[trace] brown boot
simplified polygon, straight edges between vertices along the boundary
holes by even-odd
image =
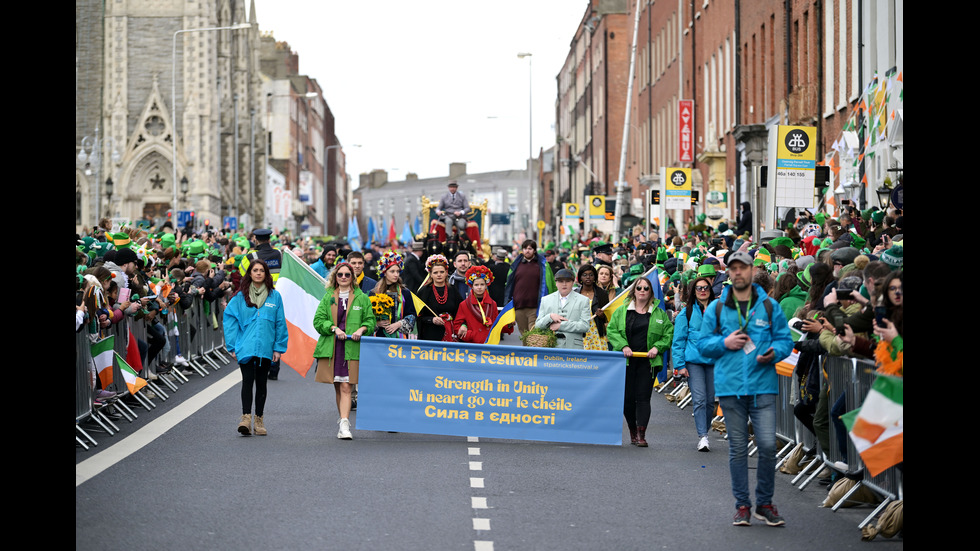
[[[255,422],[254,435],[267,435],[267,431],[264,424],[263,416],[255,416]]]
[[[648,447],[648,444],[645,438],[646,426],[637,426],[637,447]]]
[[[629,428],[631,441],[630,443],[633,445],[637,445],[638,441],[637,430],[636,428]]]
[[[238,425],[238,432],[245,436],[251,435],[252,415],[250,414],[243,414],[240,421]]]

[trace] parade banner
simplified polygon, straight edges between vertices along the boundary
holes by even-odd
[[[625,356],[615,352],[470,344],[383,338],[363,337],[361,341],[357,420],[357,429],[513,439],[616,445],[622,444],[622,404],[625,381]]]

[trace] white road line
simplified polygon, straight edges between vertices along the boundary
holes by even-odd
[[[493,551],[494,547],[492,541],[483,541],[476,540],[474,543],[474,551]]]
[[[473,456],[479,456],[480,454],[480,448],[476,447],[469,447],[468,450],[468,455]]]
[[[484,488],[484,478],[475,478],[471,477],[470,480],[470,487],[473,488]]]
[[[473,518],[473,530],[490,530],[490,519],[482,518]]]
[[[472,471],[481,471],[482,469],[482,462],[476,461],[470,461],[469,464],[469,469]]]
[[[467,442],[474,443],[480,442],[479,441],[479,437],[475,437],[469,436],[471,437],[467,437]]]
[[[209,403],[226,391],[242,381],[241,370],[235,369],[223,377],[185,401],[112,446],[81,462],[76,465],[76,487],[96,476],[153,441]]]
[[[487,497],[471,497],[471,504],[472,508],[477,509],[488,509],[487,501]]]

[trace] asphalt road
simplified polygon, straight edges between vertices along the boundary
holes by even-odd
[[[789,484],[790,476],[777,474],[775,502],[788,524],[783,528],[730,526],[735,503],[730,490],[725,439],[713,432],[710,453],[698,453],[691,409],[681,411],[655,393],[648,449],[630,447],[624,423],[624,446],[599,446],[414,434],[358,431],[354,413],[354,441],[338,440],[333,389],[284,367],[279,380],[271,382],[266,410],[268,437],[238,436],[240,376],[230,366],[204,379],[196,378],[150,413],[140,409],[136,423],[121,421],[123,432],[116,436],[96,435],[101,445],[89,451],[76,450],[76,549],[406,549],[536,549],[848,549],[866,548],[856,527],[870,508],[840,509],[837,513],[819,507],[827,490],[815,483],[801,492]],[[876,548],[902,549],[903,541],[877,539]]]

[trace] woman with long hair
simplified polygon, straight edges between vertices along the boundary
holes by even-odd
[[[378,317],[374,336],[393,338],[408,338],[414,328],[417,315],[411,293],[404,285],[400,276],[403,266],[403,257],[395,251],[385,251],[379,260],[378,264],[379,280],[371,295],[387,295],[393,301],[393,306],[384,314]]]
[[[776,276],[775,283],[769,294],[772,298],[778,302],[787,320],[792,319],[795,315],[796,311],[805,303],[807,296],[806,289],[803,288],[803,283],[796,277],[799,270],[794,263],[788,270],[781,272]]]
[[[453,323],[456,334],[461,341],[470,343],[481,344],[486,341],[490,329],[498,314],[498,307],[487,291],[489,284],[493,282],[493,273],[484,266],[472,266],[465,272],[466,282],[470,289],[468,296],[460,305],[455,319]]]
[[[670,347],[673,334],[673,326],[667,313],[659,307],[659,300],[653,297],[653,285],[647,278],[639,277],[627,296],[626,303],[614,312],[607,331],[608,340],[614,350],[622,350],[627,362],[624,404],[624,413],[631,437],[631,443],[640,447],[648,447],[645,435],[651,412],[650,400],[653,388],[653,376],[663,365],[662,352]]]
[[[876,318],[873,323],[874,333],[880,340],[875,350],[875,358],[879,366],[879,371],[891,375],[903,376],[903,282],[903,270],[899,270],[892,273],[883,280],[879,292],[879,298],[877,302],[883,309],[880,325]]]
[[[699,342],[705,308],[715,299],[711,279],[701,276],[692,281],[688,288],[687,302],[675,318],[672,351],[675,371],[682,376],[687,376],[693,402],[693,414],[698,437],[697,451],[710,452],[708,437],[709,425],[709,404],[714,404],[714,361],[701,353]]]
[[[423,309],[418,316],[419,338],[423,340],[438,341],[452,341],[453,331],[453,326],[452,322],[459,309],[462,298],[453,286],[447,284],[449,273],[449,263],[445,256],[438,254],[433,254],[427,258],[425,266],[432,284],[422,286],[419,292],[419,297],[431,310]]]
[[[589,328],[584,337],[583,342],[585,350],[608,350],[606,331],[607,320],[602,309],[609,303],[609,297],[605,290],[599,287],[597,283],[598,275],[597,269],[590,264],[583,264],[579,269],[577,275],[578,286],[575,290],[590,300],[590,306],[592,317]]]
[[[238,432],[246,436],[253,433],[252,418],[253,384],[255,388],[254,435],[267,435],[267,430],[264,424],[264,410],[267,394],[267,383],[270,366],[287,350],[288,335],[281,296],[274,288],[270,270],[264,261],[257,259],[250,264],[247,277],[243,278],[239,290],[228,303],[223,319],[226,349],[239,364],[243,379],[241,397],[243,414],[238,425]]]
[[[607,294],[607,296],[610,300],[619,294],[620,290],[616,285],[616,275],[613,267],[606,265],[601,265],[596,268],[597,272],[597,287],[602,288]]]
[[[333,384],[339,417],[338,421],[339,427],[337,438],[352,440],[349,417],[352,405],[352,387],[358,383],[359,353],[359,338],[374,331],[375,319],[369,299],[354,282],[354,270],[348,262],[342,261],[331,270],[326,290],[314,316],[314,327],[320,335],[314,353],[317,360],[316,382]],[[337,353],[342,346],[343,353]]]

